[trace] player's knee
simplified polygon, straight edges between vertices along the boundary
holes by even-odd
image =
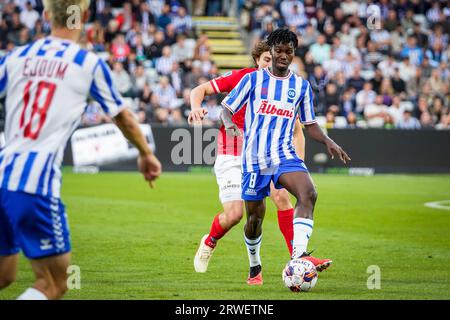
[[[10,275],[4,274],[6,275],[1,275],[0,280],[0,290],[6,288],[12,284],[15,280],[15,276],[14,275]]]
[[[318,196],[318,194],[315,188],[312,188],[308,190],[306,196],[307,194],[306,199],[309,204],[314,207],[315,204],[317,200]]]
[[[278,210],[287,210],[292,208],[292,203],[291,205],[289,194],[287,190],[283,189],[274,192],[272,198]]]
[[[240,206],[234,206],[225,211],[226,223],[228,225],[231,227],[239,223],[241,220],[243,216],[243,212],[242,205],[238,205]]]
[[[233,211],[229,218],[229,224],[233,225],[233,226],[237,224],[241,221],[242,217],[243,216],[242,211]]]

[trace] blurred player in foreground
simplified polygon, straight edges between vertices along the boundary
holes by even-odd
[[[0,96],[6,95],[6,121],[5,128],[6,144],[0,155],[0,289],[6,287],[15,280],[20,248],[30,261],[36,278],[33,287],[26,290],[18,299],[25,300],[60,299],[67,289],[66,283],[67,271],[71,258],[71,246],[65,208],[60,199],[61,179],[61,164],[65,145],[72,132],[77,128],[89,95],[99,103],[106,114],[111,117],[123,133],[139,149],[138,168],[152,187],[153,182],[161,173],[161,164],[151,151],[132,113],[123,105],[121,96],[112,83],[110,69],[98,56],[83,49],[77,44],[83,24],[88,18],[89,0],[45,0],[45,17],[52,22],[51,36],[18,48],[0,61]],[[78,12],[67,8],[79,8],[79,26],[72,25],[74,19],[67,12]]]
[[[210,232],[202,238],[194,259],[194,267],[197,272],[206,272],[210,259],[218,241],[235,225],[239,223],[243,215],[243,202],[241,196],[241,166],[242,136],[233,136],[226,133],[225,127],[221,126],[218,137],[218,153],[214,168],[219,189],[219,195],[224,211],[214,217]],[[191,91],[191,104],[192,110],[189,116],[189,123],[199,124],[206,114],[206,110],[200,107],[205,96],[221,93],[229,93],[245,75],[257,70],[257,68],[245,68],[238,70],[232,71],[195,88]],[[292,254],[293,229],[292,222],[294,210],[289,197],[289,193],[284,189],[277,190],[272,186],[270,195],[278,211],[278,219],[279,227],[285,239],[290,254]],[[255,46],[252,52],[252,56],[255,66],[262,68],[269,66],[272,60],[267,43],[263,40]],[[297,120],[294,131],[294,142],[296,150],[300,158],[304,159],[304,138],[300,123]],[[245,107],[233,116],[233,121],[242,132],[244,128]]]
[[[304,257],[312,262],[320,272],[332,262],[330,260],[311,257],[306,250],[313,226],[313,212],[317,194],[312,180],[302,159],[297,156],[293,142],[293,128],[298,116],[312,138],[325,145],[332,156],[337,155],[344,163],[350,159],[345,152],[320,129],[314,115],[312,90],[309,82],[294,74],[289,69],[297,44],[297,35],[286,29],[278,29],[270,34],[267,40],[272,58],[271,67],[245,75],[234,90],[223,101],[223,121],[227,130],[239,133],[239,129],[231,118],[246,105],[244,140],[242,158],[242,199],[244,199],[247,212],[247,219],[244,236],[250,262],[250,270],[247,283],[262,284],[262,271],[259,253],[262,239],[262,224],[265,213],[265,198],[269,195],[271,182],[278,188],[286,188],[297,200],[293,222],[294,233],[292,258]]]

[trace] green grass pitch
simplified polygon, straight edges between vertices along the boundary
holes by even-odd
[[[269,200],[263,228],[263,241],[261,251],[263,265],[264,285],[260,287],[249,287],[246,283],[248,268],[247,254],[243,241],[243,221],[221,240],[213,256],[207,274],[196,274],[193,269],[193,257],[201,237],[208,232],[213,216],[222,209],[217,196],[218,189],[213,174],[184,174],[166,173],[157,181],[156,189],[150,190],[138,173],[101,173],[97,175],[76,175],[65,169],[64,175],[63,198],[67,208],[72,235],[73,263],[81,268],[81,290],[69,290],[64,299],[358,299],[450,299],[450,211],[425,207],[424,202],[450,200],[450,176],[426,175],[378,175],[371,177],[356,177],[341,175],[313,175],[319,194],[315,212],[315,226],[309,246],[316,256],[331,258],[334,262],[331,268],[320,274],[316,287],[309,293],[292,293],[282,285],[281,272],[289,257],[283,238],[278,228],[274,206]],[[0,299],[13,299],[32,283],[33,277],[28,261],[21,257],[17,282],[0,293]],[[381,271],[381,289],[369,290],[367,267],[377,264]]]

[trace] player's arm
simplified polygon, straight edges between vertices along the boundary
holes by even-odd
[[[300,121],[304,124],[309,136],[320,143],[326,145],[328,151],[332,158],[332,160],[336,154],[344,163],[351,160],[345,151],[322,131],[315,119],[313,103],[313,93],[310,85],[308,81],[306,86],[305,94],[300,103]]]
[[[191,124],[195,122],[199,122],[203,120],[204,116],[207,114],[207,110],[201,107],[202,102],[206,96],[214,94],[215,92],[211,83],[208,81],[196,87],[191,91],[190,95],[190,99],[191,111],[188,117],[188,123]]]
[[[297,119],[295,123],[294,130],[294,144],[296,151],[297,154],[300,158],[301,159],[305,160],[305,138],[300,121],[300,120]]]
[[[161,164],[149,148],[145,137],[140,129],[139,125],[133,114],[126,108],[122,101],[122,97],[113,84],[110,69],[105,62],[99,59],[97,64],[93,72],[93,78],[90,90],[90,94],[100,105],[106,115],[113,119],[116,124],[123,133],[125,137],[131,141],[136,146],[139,151],[138,164],[139,169],[152,188],[152,183],[161,173]]]

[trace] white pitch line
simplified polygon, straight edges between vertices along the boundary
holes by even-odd
[[[443,201],[428,202],[424,204],[427,207],[435,209],[448,210],[450,210],[450,200],[441,200]],[[448,205],[443,205],[443,203],[448,203]]]

